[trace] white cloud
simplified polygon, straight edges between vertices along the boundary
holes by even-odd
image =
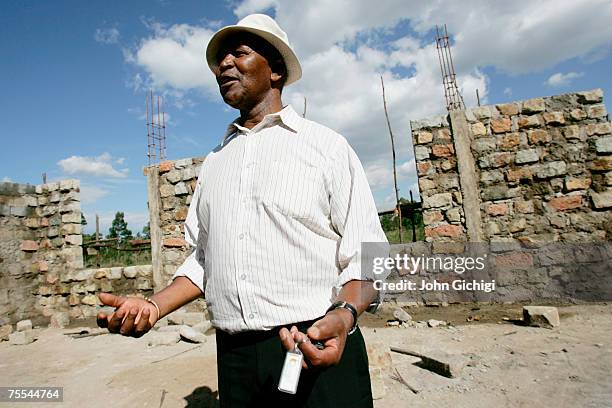
[[[73,155],[65,159],[60,160],[57,164],[61,167],[64,172],[68,174],[82,174],[106,177],[119,178],[126,178],[129,171],[127,168],[118,170],[113,167],[112,160],[113,162],[112,156],[108,153],[104,153],[101,155],[96,157],[78,156]]]
[[[504,87],[503,93],[505,96],[510,97],[511,97],[513,92],[511,87],[506,87],[505,89]]]
[[[13,181],[10,177],[6,176],[1,180],[3,182],[12,183]]]
[[[114,44],[118,42],[120,35],[119,29],[114,28],[107,28],[103,29],[96,29],[94,36],[95,41],[105,44]]]
[[[158,89],[171,88],[180,91],[194,89],[200,89],[212,91],[217,89],[217,84],[205,61],[205,47],[213,33],[212,29],[205,27],[199,27],[186,24],[177,24],[167,28],[157,23],[149,23],[148,25],[153,32],[152,36],[141,41],[137,49],[133,53],[124,49],[124,57],[127,62],[136,64],[147,72],[151,85]],[[133,80],[133,86],[140,88],[143,84],[143,79],[137,75]]]
[[[565,87],[569,85],[574,79],[582,77],[585,74],[582,72],[569,72],[565,74],[560,72],[552,75],[545,81],[545,84],[551,87]]]
[[[80,196],[82,204],[91,204],[106,196],[109,192],[107,189],[97,186],[86,184],[81,184],[80,191]]]

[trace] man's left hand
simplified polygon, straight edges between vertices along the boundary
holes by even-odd
[[[341,358],[345,345],[348,332],[353,324],[353,318],[351,312],[345,309],[337,309],[329,312],[322,318],[314,323],[308,330],[306,334],[299,332],[296,326],[292,327],[290,331],[285,328],[281,329],[279,333],[283,346],[288,350],[293,350],[297,343],[305,358],[304,364],[303,368],[312,367],[326,367],[338,364]],[[312,344],[308,339],[322,342],[325,347],[321,350]]]

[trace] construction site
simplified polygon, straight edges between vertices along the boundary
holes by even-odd
[[[418,211],[423,221],[424,239],[392,244],[390,257],[457,258],[471,256],[482,260],[484,268],[461,270],[438,267],[432,274],[395,265],[387,279],[385,298],[376,313],[364,313],[358,322],[366,340],[374,407],[490,407],[611,406],[612,325],[612,128],[601,88],[491,105],[466,107],[457,85],[446,28],[435,37],[446,100],[446,114],[411,120],[411,135],[420,195]],[[214,331],[203,298],[160,320],[152,331],[137,339],[111,334],[96,325],[96,315],[101,309],[98,292],[145,297],[163,289],[192,250],[184,238],[184,225],[204,156],[169,160],[165,157],[166,123],[159,99],[147,98],[147,154],[150,161],[143,174],[147,181],[151,257],[150,264],[85,268],[81,218],[80,182],[76,179],[35,185],[0,182],[0,368],[13,384],[61,387],[64,406],[219,407]],[[393,215],[401,217],[399,197]]]

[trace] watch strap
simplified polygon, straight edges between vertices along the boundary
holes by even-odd
[[[353,317],[353,325],[349,331],[348,334],[349,335],[355,332],[357,328],[357,322],[358,314],[356,308],[351,304],[345,301],[336,301],[327,309],[326,313],[330,312],[330,311],[342,308],[346,309],[350,311]]]

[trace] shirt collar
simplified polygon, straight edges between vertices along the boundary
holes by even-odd
[[[267,127],[277,125],[284,125],[289,130],[296,134],[299,130],[302,119],[294,110],[291,105],[286,105],[281,111],[266,115],[261,122],[252,129],[245,128],[239,124],[240,117],[237,118],[230,123],[224,136],[223,143],[227,142],[234,135],[241,131],[245,133],[256,132]]]

